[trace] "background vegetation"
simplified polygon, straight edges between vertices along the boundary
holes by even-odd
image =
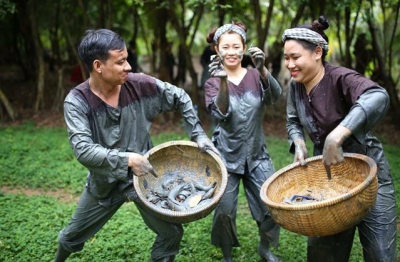
[[[7,187],[7,192],[0,192],[0,261],[51,261],[54,257],[57,247],[58,232],[66,225],[75,209],[77,199],[84,185],[87,171],[75,160],[67,140],[67,134],[64,128],[37,128],[30,122],[0,130],[0,183],[3,189]],[[155,235],[146,227],[134,205],[129,203],[123,206],[98,234],[87,242],[83,251],[72,255],[70,261],[149,261],[151,248]],[[212,214],[206,218],[184,225],[185,231],[180,254],[176,257],[176,261],[219,261],[223,258],[221,252],[209,243]],[[252,219],[242,190],[240,191],[238,211],[238,233],[242,247],[234,249],[235,261],[261,261],[257,253],[258,238],[257,227]],[[285,261],[306,262],[306,237],[282,229],[281,234],[280,246],[275,252]],[[293,158],[287,151],[287,143],[284,139],[271,136],[267,136],[268,147],[277,170],[291,163]],[[390,163],[397,193],[400,189],[400,172],[399,147],[385,144],[385,151]],[[153,134],[153,142],[157,144],[173,140],[187,139],[186,135],[178,132]],[[360,243],[356,235],[350,262],[363,261]],[[398,257],[400,254],[400,240],[398,236],[397,243]],[[10,193],[10,188],[14,188],[14,193]],[[399,205],[396,214],[400,214]],[[398,204],[400,198],[397,194]]]
[[[0,77],[2,84],[0,91],[0,121],[18,120],[29,114],[50,110],[61,111],[63,98],[74,83],[69,82],[69,77],[74,67],[82,64],[78,57],[76,48],[84,32],[92,28],[109,28],[117,31],[129,42],[135,43],[141,70],[168,82],[172,82],[186,88],[195,103],[202,109],[204,105],[202,94],[198,87],[200,72],[199,57],[207,44],[205,38],[210,30],[232,20],[244,21],[248,28],[247,36],[249,44],[253,43],[264,50],[267,55],[266,65],[269,67],[282,61],[282,44],[280,40],[283,30],[297,24],[310,23],[321,15],[325,15],[329,19],[331,26],[327,32],[330,38],[330,52],[328,58],[333,64],[340,64],[357,70],[372,78],[386,88],[391,97],[391,115],[395,120],[400,118],[399,96],[400,62],[399,5],[399,0],[344,0],[340,1],[324,0],[253,0],[247,1],[231,0],[94,0],[0,0],[0,28],[2,35],[0,42]],[[289,77],[284,70],[280,70],[278,79],[285,88]],[[168,72],[171,66],[169,45],[174,56],[175,68],[172,80]],[[203,119],[207,116],[203,109],[199,111]],[[89,75],[86,71],[82,70],[84,79]]]

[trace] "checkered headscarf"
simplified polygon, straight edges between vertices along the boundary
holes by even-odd
[[[246,42],[246,34],[244,30],[240,27],[236,25],[232,24],[226,24],[220,27],[219,27],[215,33],[213,40],[216,44],[221,35],[226,32],[230,30],[231,30],[237,33],[243,38],[244,42]]]
[[[322,47],[327,53],[329,49],[329,46],[326,40],[318,33],[312,30],[305,28],[293,28],[291,29],[286,29],[283,34],[282,37],[282,41],[285,42],[287,38],[292,39],[303,40]]]

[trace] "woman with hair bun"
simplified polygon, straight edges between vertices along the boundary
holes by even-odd
[[[260,239],[258,252],[264,261],[281,261],[270,251],[270,246],[277,248],[279,240],[280,227],[274,222],[260,196],[260,189],[265,180],[275,172],[272,161],[267,149],[262,123],[266,105],[274,104],[282,92],[281,87],[264,66],[265,60],[265,53],[257,47],[250,47],[248,51],[256,68],[248,69],[242,67],[241,62],[246,51],[246,26],[240,22],[233,22],[211,30],[207,37],[207,41],[215,44],[216,57],[210,64],[210,72],[212,77],[205,82],[205,93],[206,107],[218,121],[217,125],[213,134],[212,141],[219,151],[229,173],[227,189],[219,204],[215,210],[211,238],[212,244],[222,249],[223,261],[232,261],[232,248],[240,246],[236,230],[236,222],[237,204],[240,181],[242,180],[249,207],[252,215],[258,226]]]
[[[308,156],[303,129],[307,132],[314,145],[314,156],[322,155],[324,164],[329,175],[331,166],[344,161],[343,152],[363,154],[372,158],[378,165],[378,192],[375,205],[364,219],[354,227],[332,236],[320,237],[308,237],[307,261],[348,261],[357,227],[365,261],[380,261],[385,262],[396,261],[396,204],[393,181],[387,159],[385,156],[381,142],[371,134],[371,130],[385,115],[389,106],[389,97],[385,89],[357,72],[341,66],[334,66],[326,62],[325,58],[329,49],[328,38],[323,31],[329,27],[328,21],[322,16],[310,25],[303,25],[285,30],[283,34],[285,67],[289,70],[292,77],[287,100],[287,128],[290,147],[290,152],[295,155],[294,162],[299,161],[301,165],[306,165],[305,160]]]

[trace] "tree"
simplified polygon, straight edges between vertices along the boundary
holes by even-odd
[[[397,66],[393,64],[394,40],[396,36],[397,26],[399,22],[399,16],[400,2],[380,2],[380,12],[382,12],[383,26],[379,29],[374,10],[376,7],[374,1],[370,0],[369,2],[370,6],[365,14],[365,18],[367,22],[370,33],[372,37],[373,52],[376,56],[377,64],[375,70],[390,96],[391,110],[393,114],[393,121],[396,125],[400,126],[398,119],[400,119],[400,105],[397,87],[398,85],[400,76],[399,69],[400,64],[399,56],[397,56],[398,61]],[[400,49],[397,45],[397,55]],[[393,75],[393,72],[397,72],[397,76]],[[385,40],[389,38],[389,42]],[[398,33],[396,38],[399,38]],[[393,79],[397,77],[397,80]]]
[[[16,114],[14,109],[12,105],[7,97],[4,92],[0,89],[0,111],[1,115],[0,116],[2,120],[2,111],[1,104],[3,104],[11,120],[14,121],[16,117]],[[7,15],[16,13],[16,4],[8,0],[4,0],[2,4],[2,8],[0,11],[0,20],[2,20],[7,17]],[[12,35],[15,36],[15,34]],[[14,37],[13,40],[15,39]]]
[[[40,40],[40,34],[38,26],[37,17],[37,0],[33,0],[27,5],[29,12],[29,17],[31,25],[31,29],[32,37],[35,49],[36,58],[38,62],[38,70],[36,78],[37,82],[37,95],[35,104],[34,108],[35,112],[44,109],[44,100],[45,78],[45,71],[46,65],[44,60],[42,48],[42,44]]]
[[[179,1],[179,8],[174,0],[169,0],[170,6],[170,12],[171,22],[178,35],[179,41],[182,49],[183,55],[186,60],[187,70],[188,70],[192,80],[191,90],[191,94],[192,100],[194,104],[199,104],[199,99],[197,93],[198,86],[197,85],[198,81],[197,74],[194,68],[192,60],[192,56],[190,50],[193,44],[193,40],[198,28],[202,14],[203,16],[204,5],[200,0],[199,3],[195,3],[193,7],[195,10],[192,15],[187,24],[186,25],[185,18],[185,14],[187,13],[186,6],[183,0]]]
[[[264,47],[267,36],[269,33],[269,31],[272,15],[274,7],[274,0],[269,0],[269,3],[268,8],[266,14],[266,18],[262,20],[262,14],[259,0],[251,0],[251,2],[254,7],[254,15],[255,21],[259,21],[261,22],[256,24],[258,39],[257,46],[263,49]],[[261,21],[265,20],[263,28]]]
[[[12,105],[9,101],[9,100],[2,90],[0,88],[0,100],[5,107],[8,114],[11,120],[14,121],[16,116]]]
[[[77,46],[84,32],[88,29],[103,27],[115,30],[128,41],[132,40],[137,43],[138,54],[145,60],[146,56],[152,56],[149,73],[167,81],[174,81],[169,78],[169,66],[166,47],[172,44],[174,52],[179,45],[186,63],[185,68],[180,68],[180,73],[189,75],[192,83],[188,92],[195,104],[204,107],[197,85],[197,73],[192,58],[200,54],[206,44],[205,36],[211,28],[220,26],[233,20],[244,22],[249,29],[247,35],[248,40],[263,49],[268,47],[266,64],[270,63],[269,54],[276,54],[281,50],[280,39],[283,30],[295,25],[309,23],[323,14],[329,19],[334,30],[327,31],[332,47],[328,59],[354,69],[354,42],[361,33],[365,33],[374,54],[373,60],[367,67],[367,75],[387,89],[391,100],[391,113],[395,119],[399,119],[399,64],[400,36],[398,28],[399,22],[399,0],[347,0],[336,2],[324,0],[262,0],[241,1],[211,0],[100,0],[71,0],[42,1],[32,0],[2,0],[4,10],[0,10],[0,27],[4,32],[0,41],[1,49],[4,53],[0,58],[0,65],[13,65],[20,69],[22,78],[27,81],[35,81],[34,88],[23,90],[37,96],[29,107],[38,111],[52,107],[58,110],[65,93],[65,76],[73,66],[79,65],[84,67],[77,53]],[[13,107],[13,99],[7,97],[9,90],[2,88],[2,97],[8,100],[8,105]],[[52,105],[44,103],[49,95],[56,95]],[[87,78],[86,71],[81,71]]]

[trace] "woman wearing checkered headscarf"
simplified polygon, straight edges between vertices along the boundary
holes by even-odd
[[[268,152],[263,129],[263,118],[267,105],[274,104],[283,91],[279,84],[265,67],[265,54],[259,47],[251,47],[247,50],[245,25],[239,22],[233,22],[212,30],[207,38],[208,42],[213,42],[217,56],[210,64],[210,72],[212,77],[206,81],[205,86],[206,107],[218,122],[213,135],[212,140],[219,151],[229,174],[227,188],[214,213],[211,237],[211,243],[222,250],[224,261],[232,261],[232,248],[240,246],[236,225],[237,205],[240,183],[242,181],[250,210],[257,225],[260,239],[258,252],[263,260],[273,262],[281,260],[271,252],[270,246],[277,248],[279,240],[280,227],[275,223],[260,196],[260,189],[265,180],[275,172],[271,158]],[[242,66],[242,61],[246,50],[250,55],[256,68],[249,69]]]
[[[301,26],[285,30],[283,34],[285,65],[292,77],[289,89],[287,104],[287,128],[291,153],[295,154],[294,161],[299,161],[302,166],[307,164],[308,151],[305,145],[304,129],[308,134],[314,145],[313,151],[315,155],[323,155],[323,162],[329,173],[330,166],[344,161],[343,152],[363,154],[374,159],[378,166],[378,192],[375,205],[367,216],[354,227],[332,236],[320,237],[308,237],[307,261],[348,261],[356,229],[358,229],[361,244],[365,261],[396,261],[396,205],[393,182],[388,163],[379,140],[371,134],[370,130],[384,117],[389,106],[389,97],[384,88],[355,71],[344,67],[330,65],[325,59],[329,49],[328,38],[323,31],[329,27],[328,21],[322,16],[311,25]]]

